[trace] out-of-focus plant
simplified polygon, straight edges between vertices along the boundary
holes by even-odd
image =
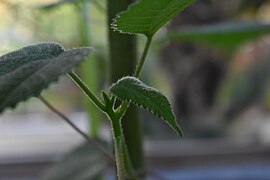
[[[73,6],[77,15],[77,25],[79,33],[80,46],[90,46],[92,37],[91,29],[90,6],[91,4],[97,8],[98,10],[103,12],[105,11],[100,1],[90,0],[62,0],[48,4],[38,6],[38,10],[40,10],[45,13],[50,13],[51,11],[55,11],[64,5],[68,5]],[[95,94],[100,90],[100,86],[101,82],[100,83],[101,76],[106,76],[106,73],[101,73],[100,63],[102,60],[100,55],[95,54],[88,58],[90,59],[84,62],[80,68],[81,76],[84,80],[84,81]],[[96,109],[94,105],[84,98],[85,109],[87,110],[89,118],[90,132],[91,136],[96,138],[98,137],[99,129],[101,121],[101,116],[100,112]]]
[[[240,21],[236,22],[229,22],[211,25],[185,27],[181,28],[177,31],[172,31],[168,32],[168,38],[173,41],[177,41],[181,42],[186,41],[195,42],[208,45],[214,46],[226,51],[231,52],[235,50],[243,44],[249,42],[266,34],[270,33],[270,24],[261,22],[251,21]]]
[[[215,47],[224,52],[232,54],[243,44],[248,43],[257,39],[270,33],[270,24],[268,23],[257,21],[239,21],[235,22],[229,22],[210,25],[187,27],[183,27],[176,31],[169,31],[165,39],[167,38],[175,42],[191,42]],[[226,122],[231,122],[233,118],[255,102],[260,101],[265,97],[268,89],[267,83],[269,78],[268,67],[269,61],[265,57],[262,62],[258,62],[252,67],[248,68],[242,72],[239,73],[236,78],[230,79],[224,83],[218,94],[218,101],[225,98],[219,97],[225,95],[226,99],[225,101],[226,105],[224,112],[221,113]]]
[[[167,123],[174,129],[179,136],[182,136],[182,132],[172,111],[170,103],[164,95],[159,91],[143,83],[139,78],[149,50],[154,34],[168,21],[180,11],[189,6],[194,0],[161,0],[157,1],[149,0],[142,0],[137,3],[132,5],[125,11],[119,13],[112,24],[112,28],[120,33],[137,34],[143,34],[148,38],[141,58],[137,65],[133,75],[124,77],[118,81],[109,88],[110,93],[102,92],[103,100],[100,100],[72,70],[90,55],[91,49],[87,48],[82,48],[66,50],[60,45],[55,43],[44,43],[27,46],[15,51],[9,53],[0,57],[0,113],[6,109],[15,107],[18,103],[32,97],[38,97],[42,91],[45,89],[61,75],[68,74],[100,111],[107,115],[111,123],[115,154],[115,161],[117,172],[118,180],[129,179],[138,179],[137,177],[139,172],[134,172],[125,141],[121,125],[121,120],[131,103],[143,108],[147,109]],[[115,104],[117,98],[120,102],[120,106]]]
[[[182,132],[172,111],[170,103],[164,95],[159,91],[145,84],[139,79],[154,35],[167,22],[176,14],[191,4],[194,0],[161,0],[157,1],[149,0],[142,0],[137,3],[130,6],[127,10],[122,12],[117,15],[112,24],[112,28],[117,32],[127,34],[141,34],[145,35],[147,39],[142,56],[132,76],[127,76],[120,79],[109,88],[110,93],[102,91],[102,101],[97,97],[92,89],[98,84],[95,81],[96,77],[95,68],[96,65],[91,63],[87,65],[83,79],[89,79],[86,83],[91,85],[90,89],[73,71],[84,59],[88,59],[91,49],[89,48],[82,48],[66,50],[60,45],[56,43],[44,43],[27,46],[23,48],[0,57],[0,112],[2,112],[7,108],[13,108],[20,102],[32,97],[39,97],[41,92],[58,79],[60,75],[68,74],[86,95],[93,104],[90,108],[91,113],[93,113],[93,106],[107,115],[111,123],[114,142],[115,156],[113,159],[107,151],[97,145],[93,146],[109,158],[105,158],[95,151],[86,145],[76,150],[70,154],[48,174],[43,179],[80,179],[95,178],[99,176],[111,161],[116,163],[118,179],[138,179],[138,173],[134,170],[126,143],[129,139],[124,139],[123,130],[120,122],[131,104],[147,109],[170,125],[180,137]],[[177,31],[168,32],[166,38],[175,41],[189,41],[216,46],[226,51],[232,52],[244,43],[264,35],[270,32],[270,25],[256,22],[234,22],[230,23],[199,27],[188,27],[182,28]],[[53,9],[63,4],[70,3],[74,4],[81,15],[80,22],[81,36],[83,46],[89,45],[89,24],[87,23],[87,11],[86,6],[89,1],[83,0],[62,0],[62,1],[41,7],[44,9]],[[241,94],[233,99],[249,96],[255,94],[254,98],[261,97],[265,92],[261,90],[260,85],[251,87],[247,94],[242,93],[241,86],[251,79],[255,73],[257,76],[260,72],[261,81],[267,81],[268,73],[266,65],[258,65],[256,71],[251,69],[246,72],[252,77],[247,80],[242,78],[236,82],[235,91]],[[91,143],[96,143],[83,133],[81,134]],[[100,8],[99,1],[90,1]],[[65,172],[66,167],[72,171]],[[62,118],[66,119],[63,115],[59,114]],[[40,99],[47,103],[41,96]],[[96,156],[93,159],[89,156]],[[120,103],[116,103],[117,98]],[[256,78],[252,81],[257,82]],[[57,171],[62,173],[55,173]]]

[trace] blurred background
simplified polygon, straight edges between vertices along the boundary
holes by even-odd
[[[270,51],[270,0],[229,0],[225,1],[213,0],[200,0],[177,16],[156,35],[141,78],[147,83],[162,91],[169,99],[185,135],[184,139],[179,139],[173,131],[164,123],[145,110],[140,110],[143,127],[144,148],[149,179],[270,179],[270,83]],[[108,164],[100,163],[99,157],[93,149],[89,150],[83,146],[84,139],[35,97],[18,105],[15,110],[8,110],[0,115],[0,180],[69,179],[65,176],[67,171],[74,171],[72,179],[94,179]],[[107,18],[106,12],[107,8],[105,0],[0,0],[0,51],[1,55],[29,44],[51,41],[61,43],[66,49],[84,46],[94,47],[94,53],[77,71],[90,87],[100,96],[100,90],[109,88],[109,60]],[[79,128],[93,137],[98,137],[106,142],[110,142],[110,127],[106,117],[96,111],[95,107],[85,101],[85,97],[68,77],[62,77],[57,84],[50,86],[42,95],[55,107],[70,118]],[[138,35],[138,55],[142,52],[145,41],[144,37]],[[105,179],[111,179],[113,168],[108,168]],[[92,156],[99,158],[85,158]],[[56,174],[63,174],[62,178]]]

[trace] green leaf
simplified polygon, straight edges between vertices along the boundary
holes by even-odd
[[[51,167],[46,171],[45,172],[40,179],[43,180],[91,180],[100,179],[100,176],[104,175],[104,171],[107,169],[108,163],[108,162],[103,155],[99,153],[88,144],[85,144],[80,146],[66,155],[64,156],[62,160]]]
[[[78,65],[88,56],[91,50],[90,48],[83,48],[67,50],[68,51],[64,50],[62,46],[58,44],[54,43],[42,43],[28,46],[13,52],[7,54],[0,57],[0,113],[4,110],[9,107],[15,107],[18,103],[27,99],[34,96],[39,96],[42,90],[48,87],[51,82],[57,81],[58,77],[65,74]]]
[[[169,32],[168,37],[172,40],[181,42],[186,41],[201,42],[206,44],[213,45],[228,51],[235,49],[244,43],[257,38],[266,34],[270,32],[270,24],[266,24],[257,22],[232,22],[228,23],[223,23],[214,25],[210,25],[195,27],[184,28],[177,31]]]
[[[117,15],[112,24],[112,28],[122,33],[137,33],[144,34],[147,36],[151,36],[167,22],[179,12],[189,6],[194,0],[141,0],[136,3],[130,6],[127,11],[122,12]]]
[[[157,90],[153,88],[146,85],[139,80],[133,77],[124,77],[110,87],[110,91],[118,98],[121,100],[126,101],[132,102],[134,104],[138,106],[142,106],[143,108],[147,109],[160,118],[161,118],[166,122],[176,131],[178,135],[182,136],[182,132],[180,128],[177,123],[176,119],[172,111],[171,105],[170,104],[166,97]]]

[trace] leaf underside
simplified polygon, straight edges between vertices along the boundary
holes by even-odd
[[[145,34],[147,37],[152,35],[167,22],[179,12],[189,6],[194,0],[154,0],[156,1],[150,0],[140,0],[140,1],[130,6],[127,11],[122,12],[117,15],[112,24],[113,29],[122,33],[128,33],[135,34],[133,33]]]
[[[31,97],[35,97],[40,95],[41,91],[49,86],[52,82],[56,81],[60,76],[65,74],[78,65],[90,54],[91,48],[81,48],[68,50],[64,50],[62,46],[58,44],[54,43],[42,43],[28,46],[18,50],[11,52],[0,57],[0,114],[4,110],[9,107],[14,108],[18,103],[27,99]]]
[[[228,23],[224,23],[213,25],[209,25],[197,27],[192,27],[173,32],[169,32],[168,36],[171,40],[183,42],[184,41],[188,41],[201,42],[206,44],[215,46],[225,50],[230,51],[235,49],[244,43],[257,38],[266,34],[270,32],[270,24],[266,24],[257,22],[232,22]]]
[[[146,85],[139,80],[133,77],[124,77],[110,87],[110,91],[119,99],[124,101],[128,101],[136,105],[144,108],[150,111],[155,115],[160,118],[161,118],[166,122],[176,131],[179,136],[182,136],[182,132],[176,121],[176,119],[172,111],[171,105],[170,104],[166,97],[157,90],[153,88]]]

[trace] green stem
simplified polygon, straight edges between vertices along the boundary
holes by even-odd
[[[121,124],[121,120],[117,118],[116,114],[113,109],[112,106],[111,107],[107,107],[106,112],[108,116],[111,121],[113,138],[114,138],[114,146],[115,152],[116,168],[117,172],[118,180],[125,180],[127,176],[126,171],[125,164],[124,145],[124,141],[122,129]]]
[[[152,40],[153,35],[152,37],[152,35],[147,37],[147,41],[142,55],[141,59],[136,67],[136,69],[134,75],[136,77],[140,77],[141,72],[147,56],[148,52],[149,51]]]
[[[69,72],[69,74],[72,79],[92,101],[98,108],[107,114],[111,121],[112,125],[112,131],[114,139],[115,156],[116,162],[117,171],[118,179],[121,180],[125,180],[128,174],[129,177],[133,177],[133,173],[131,168],[130,167],[130,161],[128,156],[125,151],[124,137],[123,134],[121,124],[121,120],[117,115],[113,109],[113,104],[110,104],[110,106],[107,106],[102,103],[91,91],[79,77],[73,72]],[[116,97],[113,97],[112,101],[114,101]]]
[[[124,101],[117,112],[118,119],[119,117],[120,119],[125,115],[126,111],[127,110],[129,106],[129,102],[125,101],[125,103]]]
[[[149,51],[152,40],[152,36],[150,36],[147,38],[147,42],[141,59],[139,63],[136,67],[135,73],[134,75],[135,77],[139,77],[141,73],[143,65],[144,65],[148,52]],[[129,106],[129,102],[123,102],[121,106],[117,112],[116,111],[117,118],[120,121],[125,114]],[[124,161],[126,161],[127,165],[129,162],[129,158],[126,156],[124,156]],[[117,140],[115,137],[115,143],[117,143],[116,140]],[[121,148],[125,147],[122,144]],[[119,173],[117,170],[118,176],[119,178]],[[115,146],[117,147],[118,145],[116,144]],[[114,129],[113,127],[113,131],[115,131]],[[117,156],[117,153],[116,154]],[[118,166],[117,167],[118,169]]]
[[[73,72],[70,72],[68,73],[69,75],[73,80],[81,89],[92,101],[100,110],[104,111],[106,110],[105,106],[92,92],[82,80]]]
[[[110,99],[104,92],[103,95],[104,99],[108,99],[104,102],[106,102],[106,113],[110,120],[111,120],[112,130],[114,140],[115,154],[117,171],[117,175],[119,172],[121,177],[127,177],[130,179],[134,179],[134,173],[127,148],[125,142],[121,120],[117,115],[117,114],[114,109],[115,98],[113,95]]]
[[[111,64],[111,82],[114,83],[120,78],[134,73],[134,70],[136,66],[137,53],[137,49],[136,36],[123,35],[118,33],[113,32],[113,30],[109,28],[109,55]],[[125,165],[129,164],[133,167],[132,170],[136,171],[144,168],[144,163],[142,146],[141,123],[138,112],[137,107],[131,106],[127,112],[125,111],[129,108],[124,108],[121,106],[122,110],[125,110],[118,113],[121,110],[119,106],[116,113],[117,119],[121,120],[124,136],[125,145],[127,150],[124,150],[127,152],[124,158],[126,163]],[[115,1],[111,0],[107,0],[108,26],[109,27],[111,26],[111,19],[115,18],[116,14],[124,10],[132,3],[137,0],[117,0]],[[125,167],[128,174],[129,172],[129,168]],[[128,102],[126,105],[128,106]]]
[[[92,146],[99,152],[106,156],[107,158],[113,162],[114,162],[114,158],[112,157],[110,153],[109,153],[100,145],[93,139],[91,138],[77,127],[69,118],[59,111],[44,98],[41,96],[39,96],[39,98],[44,104],[46,106],[53,112],[66,122],[68,124],[79,134]]]
[[[114,141],[115,154],[116,162],[117,172],[118,180],[125,180],[126,178],[125,162],[124,159],[123,144],[121,128],[120,123],[115,121],[116,122],[112,122],[113,131]]]

